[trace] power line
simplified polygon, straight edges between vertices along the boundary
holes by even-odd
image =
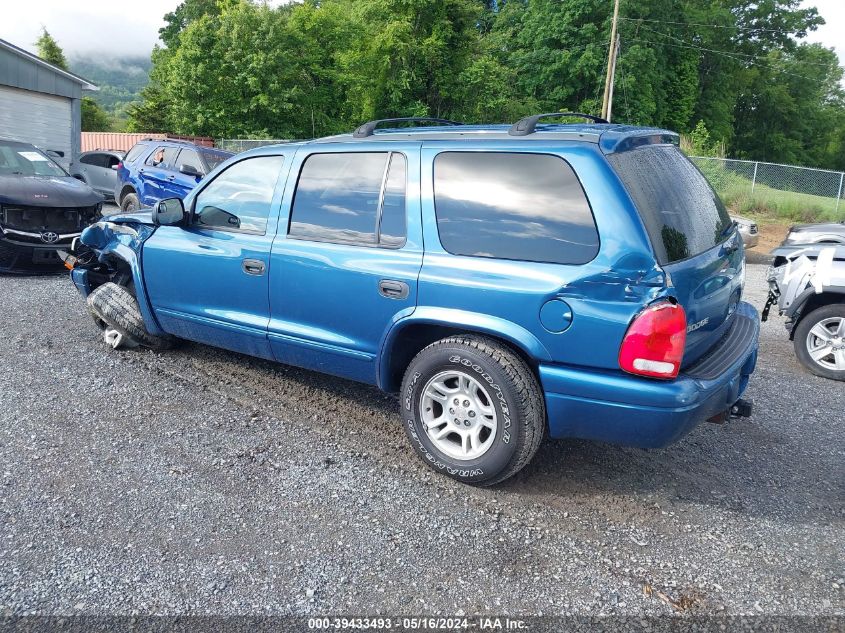
[[[740,30],[746,30],[764,32],[769,32],[791,34],[792,31],[781,29],[772,29],[761,27],[745,27],[734,25],[720,25],[701,23],[679,22],[675,22],[663,20],[639,18],[620,17],[619,19],[631,22],[644,22],[666,24],[676,25],[690,27],[701,27],[718,28]]]
[[[757,66],[757,65],[741,58],[733,56],[734,54],[722,51],[695,46],[680,44],[674,44],[665,42],[659,43],[649,40],[645,40],[634,38],[625,38],[629,42],[636,42],[654,45],[656,44],[660,45],[705,51],[720,55],[736,61],[743,62],[752,66]],[[779,73],[801,78],[811,82],[816,82],[817,80],[812,78],[782,70],[771,66],[767,66],[768,69]]]
[[[736,58],[743,57],[753,59],[758,59],[769,60],[768,56],[764,55],[756,55],[737,52],[720,51],[720,50],[706,48],[704,47],[692,46],[692,48],[698,48],[705,51],[733,56]],[[687,41],[665,33],[643,26],[642,28],[650,32],[673,40],[687,45]],[[808,61],[796,60],[800,63],[828,68],[829,64]]]

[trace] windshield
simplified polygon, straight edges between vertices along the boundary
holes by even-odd
[[[230,155],[213,152],[204,151],[201,152],[206,163],[208,167],[209,172],[216,168],[220,164],[230,157]]]
[[[0,175],[47,176],[55,176],[64,177],[68,175],[62,168],[45,154],[33,146],[25,143],[5,142],[0,140]]]

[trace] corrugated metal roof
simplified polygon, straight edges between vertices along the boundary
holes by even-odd
[[[0,49],[4,49],[9,52],[17,56],[52,72],[68,80],[77,84],[84,90],[95,91],[99,90],[97,86],[82,77],[53,65],[37,56],[12,44],[6,40],[0,39]],[[0,77],[0,82],[2,82],[2,77]]]

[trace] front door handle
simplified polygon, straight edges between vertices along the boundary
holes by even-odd
[[[242,268],[243,272],[250,275],[259,276],[264,274],[266,267],[264,262],[260,260],[247,258],[242,261]]]
[[[381,279],[378,284],[379,292],[382,296],[393,299],[406,299],[409,294],[409,287],[407,283],[397,280]]]

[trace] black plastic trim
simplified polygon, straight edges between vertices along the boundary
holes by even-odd
[[[576,112],[556,112],[552,113],[545,113],[533,115],[521,119],[512,125],[508,132],[509,136],[525,136],[534,133],[537,125],[541,119],[546,118],[578,117],[593,121],[594,123],[608,124],[608,121],[600,117],[588,114]]]
[[[712,380],[718,378],[734,363],[746,353],[749,343],[753,338],[757,325],[756,320],[740,314],[736,314],[727,334],[703,357],[698,360],[691,366],[682,370],[683,374],[693,379]]]
[[[370,121],[358,127],[353,134],[353,138],[365,138],[373,135],[377,127],[384,123],[409,122],[429,122],[452,126],[463,125],[462,123],[447,119],[424,117],[401,117],[399,118],[389,118]]]

